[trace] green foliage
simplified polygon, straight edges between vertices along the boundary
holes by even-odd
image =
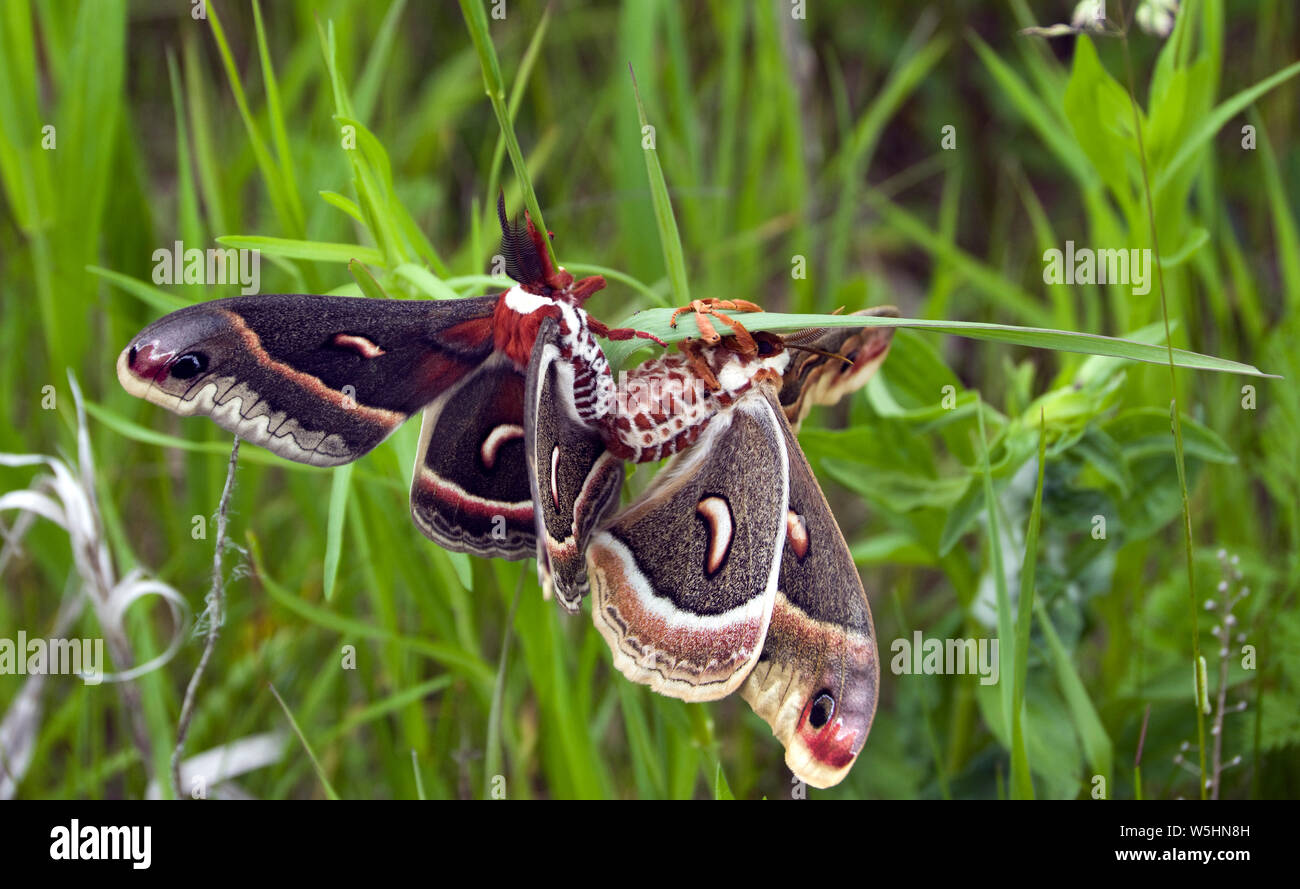
[[[72,367],[86,390],[102,532],[120,575],[140,566],[198,603],[210,582],[213,539],[194,537],[194,517],[211,517],[223,485],[229,439],[209,422],[179,419],[121,392],[111,369],[120,345],[162,311],[237,292],[232,286],[153,283],[154,251],[173,245],[260,249],[263,292],[328,292],[436,300],[492,292],[496,195],[554,229],[554,249],[568,270],[610,280],[589,306],[598,317],[679,339],[664,310],[689,295],[753,299],[773,311],[743,318],[750,327],[902,323],[881,374],[846,404],[814,413],[799,436],[857,559],[873,603],[883,668],[881,705],[860,763],[831,797],[1073,797],[1143,795],[1197,795],[1200,778],[1174,762],[1198,731],[1191,681],[1195,634],[1209,634],[1213,615],[1187,607],[1214,595],[1216,551],[1234,553],[1251,594],[1236,611],[1246,639],[1229,653],[1229,699],[1250,707],[1226,718],[1225,750],[1244,761],[1223,773],[1223,796],[1296,796],[1299,791],[1300,393],[1300,242],[1295,215],[1300,159],[1295,137],[1300,11],[1275,1],[1229,22],[1221,0],[1188,0],[1169,39],[1130,34],[1137,123],[1118,40],[1024,38],[1027,4],[958,4],[918,23],[916,4],[808,3],[808,21],[787,19],[780,4],[628,2],[571,9],[515,0],[501,22],[482,4],[266,4],[209,1],[206,22],[117,3],[39,4],[16,0],[0,7],[0,385],[5,393],[0,453],[75,453],[75,417],[63,370]],[[428,544],[410,524],[406,496],[419,428],[413,421],[357,465],[326,472],[242,448],[230,522],[243,567],[229,576],[226,627],[199,696],[188,755],[276,731],[279,758],[236,779],[243,790],[264,797],[788,797],[781,747],[740,699],[694,706],[657,696],[616,674],[598,633],[539,597],[532,565],[479,561]],[[182,694],[202,645],[191,637],[173,662],[135,683],[146,746],[135,744],[122,696],[61,678],[46,688],[19,797],[141,796],[165,775]],[[80,588],[65,534],[40,521],[0,555],[0,636],[50,634],[63,592]],[[1120,284],[1044,284],[1043,253],[1069,241],[1088,247],[1158,249],[1164,279],[1143,296]],[[926,637],[1002,638],[1000,685],[969,675],[896,675],[892,643]],[[137,664],[165,649],[173,627],[147,599],[129,609],[124,627]],[[908,320],[827,318],[831,310],[890,303]],[[0,676],[0,719],[18,698],[23,677]],[[27,487],[33,470],[3,466],[0,493]],[[1136,789],[1132,760],[1146,706],[1152,710]],[[1176,397],[1185,473],[1178,466],[1169,408]],[[101,635],[90,608],[67,635]],[[1257,647],[1257,669],[1242,667],[1241,644]],[[1206,651],[1213,700],[1220,651]],[[637,357],[621,342],[609,348],[615,364]],[[939,148],[946,125],[955,127],[957,150]]]

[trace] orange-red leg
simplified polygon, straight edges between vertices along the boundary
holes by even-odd
[[[756,354],[757,346],[753,338],[741,323],[719,310],[727,310],[745,312],[760,312],[764,310],[754,303],[746,300],[731,300],[710,298],[692,300],[689,305],[675,310],[670,320],[670,326],[675,326],[680,315],[686,312],[693,312],[701,335],[700,339],[707,344],[715,346],[722,338],[708,317],[716,318],[729,327],[736,338],[738,347],[736,351],[748,355]]]
[[[692,339],[682,340],[678,345],[679,349],[686,359],[691,370],[712,391],[719,391],[722,387],[707,360],[702,354],[700,341]]]
[[[634,338],[641,338],[651,340],[659,345],[666,347],[668,344],[660,338],[651,333],[630,328],[611,328],[594,318],[589,316],[588,325],[592,332],[599,336],[615,341],[628,340]]]

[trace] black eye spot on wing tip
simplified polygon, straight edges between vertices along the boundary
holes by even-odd
[[[828,690],[822,690],[815,697],[809,712],[808,721],[810,726],[815,729],[819,729],[828,724],[833,716],[835,708],[835,700]]]
[[[135,361],[138,354],[138,347],[133,345],[128,352],[128,367],[134,366]]]
[[[170,375],[174,378],[184,380],[190,379],[207,369],[208,359],[204,353],[192,352],[181,355],[175,360],[169,369]]]

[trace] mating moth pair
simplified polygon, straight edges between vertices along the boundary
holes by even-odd
[[[864,384],[888,353],[889,328],[810,330],[787,336],[746,332],[694,342],[629,372],[629,386],[676,384],[700,397],[631,403],[621,395],[597,340],[649,335],[604,326],[582,307],[606,283],[599,276],[578,280],[552,263],[535,226],[513,227],[499,206],[507,271],[518,284],[500,295],[427,302],[304,295],[268,295],[216,300],[179,310],[146,327],[118,356],[117,375],[128,392],[183,415],[207,414],[224,429],[293,461],[323,466],[346,464],[372,449],[418,410],[423,418],[410,498],[413,521],[425,535],[450,550],[509,559],[536,557],[543,588],[572,612],[590,592],[594,620],[624,675],[667,695],[693,701],[717,699],[738,690],[782,742],[791,771],[816,787],[832,786],[846,774],[866,739],[877,701],[879,660],[869,606],[847,546],[793,433],[812,403],[831,403]],[[645,462],[672,458],[638,500],[617,512],[626,461]]]

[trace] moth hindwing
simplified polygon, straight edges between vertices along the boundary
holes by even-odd
[[[506,356],[496,353],[432,402],[424,411],[410,494],[412,519],[425,535],[446,548],[482,556],[521,559],[532,556],[536,548],[534,510],[525,463],[525,433],[523,423],[524,377]]]

